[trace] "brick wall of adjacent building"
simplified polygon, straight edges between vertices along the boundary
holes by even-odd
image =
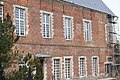
[[[99,56],[99,59],[100,73],[104,73],[104,64],[106,57],[108,54],[107,49],[107,45],[105,39],[105,28],[106,18],[106,14],[93,10],[81,7],[77,5],[72,4],[61,1],[53,0],[3,0],[4,12],[4,16],[8,13],[10,14],[13,21],[14,23],[14,9],[13,5],[18,5],[23,6],[28,8],[28,15],[27,13],[28,19],[28,32],[27,36],[23,37],[20,37],[20,38],[16,45],[19,50],[20,51],[24,51],[25,53],[29,53],[27,52],[34,54],[43,53],[51,55],[53,57],[60,57],[63,59],[64,56],[73,56],[73,66],[74,76],[79,76],[79,72],[78,59],[79,56],[86,56],[87,60],[87,70],[88,75],[91,75],[91,57],[94,56]],[[48,11],[53,13],[53,25],[54,25],[53,29],[53,33],[54,33],[52,38],[48,39],[42,37],[41,29],[41,25],[40,10]],[[74,28],[73,33],[74,31],[74,36],[73,40],[67,42],[64,36],[63,16],[63,15],[72,16],[74,21]],[[92,22],[92,42],[88,43],[86,43],[84,39],[83,24],[83,19],[91,20]],[[51,58],[47,60],[47,80],[51,80],[52,76],[52,62]],[[64,63],[63,61],[62,59],[62,63]],[[64,64],[61,65],[64,66]],[[63,71],[62,71],[63,73],[65,72]],[[64,73],[63,76],[64,78]]]

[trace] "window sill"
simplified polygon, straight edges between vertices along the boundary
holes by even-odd
[[[52,39],[52,37],[42,37],[45,39]]]
[[[66,39],[66,41],[73,41],[73,39]]]

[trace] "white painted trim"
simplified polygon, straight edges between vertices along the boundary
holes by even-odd
[[[5,2],[1,2],[2,6],[4,3]]]
[[[104,64],[111,64],[109,63],[113,64],[113,62],[104,62]]]
[[[53,15],[53,13],[48,11],[40,10],[41,13],[45,13],[48,14]]]
[[[18,7],[24,9],[26,9],[26,7],[19,5],[13,5],[14,7]]]
[[[62,79],[62,61],[62,57],[52,57],[52,75],[54,75],[54,66],[53,68],[54,64],[54,59],[60,59],[60,70],[61,74],[60,78],[61,78],[60,80]]]
[[[107,30],[107,24],[105,24],[105,39],[106,43],[108,42],[107,33],[108,35]]]
[[[106,73],[106,69],[107,69],[105,65],[110,64],[111,64],[112,66],[113,62],[104,62],[104,70],[105,72],[103,73],[107,74],[109,73]],[[112,71],[112,70],[111,69],[111,71]]]
[[[65,18],[65,17],[73,19],[73,17],[71,16],[63,15],[63,18]]]
[[[21,36],[27,36],[29,30],[27,29],[29,28],[28,21],[28,8],[23,6],[17,5],[13,5],[14,9],[13,11],[14,15],[13,13],[14,18],[13,22],[14,20],[13,24],[15,25],[15,8],[17,7],[25,10],[25,14],[24,19],[25,17],[25,21],[24,24],[25,22],[24,26],[25,28],[24,29],[24,33],[26,34],[22,35],[18,35]],[[16,29],[15,32],[16,34]]]
[[[53,26],[54,22],[53,19],[54,21],[53,14],[54,13],[42,10],[40,10],[40,19],[41,25],[40,23],[41,27],[41,33],[43,38],[52,38],[54,35],[54,24]],[[50,16],[50,22],[51,32],[49,33],[51,33],[49,37],[44,37],[43,32],[43,18],[42,20],[43,13],[49,14]]]
[[[83,19],[83,21],[86,21],[91,23],[92,21],[87,19]]]
[[[107,60],[109,59],[107,58],[111,58],[112,60],[112,56],[106,56],[106,62],[111,62]]]
[[[87,60],[86,56],[79,56],[78,60],[79,62],[78,61],[79,66],[78,64],[79,68],[79,76],[80,78],[83,77],[87,76]],[[85,76],[80,76],[80,58],[84,58],[85,60]]]
[[[64,79],[67,80],[69,80],[73,78],[74,71],[73,68],[73,56],[64,56],[64,72],[63,70],[64,74]],[[66,58],[70,58],[71,60],[71,66],[70,64],[71,68],[71,78],[70,79],[66,79],[65,76],[66,78],[65,73],[65,60]]]
[[[63,15],[63,20],[64,32],[65,39],[69,41],[69,40],[73,40],[74,38],[74,17],[65,15]],[[70,18],[71,20],[71,27],[72,31],[71,35],[71,39],[66,39],[65,28],[65,18]]]
[[[109,31],[110,27],[109,29],[110,24],[106,23],[105,26],[105,37],[106,43],[109,43]]]
[[[44,59],[44,65],[43,63],[44,71],[44,79],[42,80],[46,80],[47,78],[47,66],[46,59]]]
[[[90,40],[91,38],[90,43],[92,40],[92,21],[91,20],[83,19],[83,28],[84,36],[84,40],[87,42],[85,38],[85,29],[84,22],[86,21],[90,23],[90,32],[91,30],[90,34],[91,32],[90,37],[91,37]],[[88,42],[89,42],[89,41],[88,40]]]
[[[98,71],[97,76],[99,76],[99,70],[100,72],[99,67],[99,57],[97,56],[92,56],[91,60],[92,62],[92,75],[95,76],[93,73],[93,58],[97,58],[98,62],[97,60],[98,64]]]

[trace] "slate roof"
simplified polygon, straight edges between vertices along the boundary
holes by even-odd
[[[72,3],[78,5],[91,9],[99,11],[113,16],[116,16],[104,3],[102,0],[64,0],[64,1]]]

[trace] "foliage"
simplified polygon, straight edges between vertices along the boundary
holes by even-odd
[[[2,21],[0,18],[0,80],[2,78],[4,71],[4,67],[5,69],[6,65],[10,59],[11,57],[11,49],[16,41],[18,40],[18,37],[15,37],[14,33],[14,29],[15,29],[12,23],[11,16],[10,18],[9,14],[7,14],[5,19]]]
[[[43,65],[40,63],[42,63],[40,59],[30,54],[24,55],[20,55],[19,51],[17,51],[13,52],[12,49],[11,49],[19,38],[19,37],[14,35],[14,30],[15,28],[12,23],[11,18],[9,15],[10,14],[7,14],[5,19],[2,21],[0,18],[0,80],[27,80],[43,80],[43,70],[42,72]],[[16,69],[16,66],[14,68],[14,65],[16,65],[18,66]],[[9,67],[12,66],[13,66],[13,67]]]
[[[18,37],[15,37],[14,32],[14,27],[12,23],[11,18],[9,15],[10,14],[7,14],[5,19],[2,21],[0,18],[0,63],[6,62],[10,59],[10,55],[12,54],[7,54],[11,51],[11,47],[12,48],[14,43],[18,40]]]
[[[15,38],[14,31],[14,27],[12,23],[11,18],[8,13],[6,16],[6,17],[2,23],[2,21],[0,18],[0,53],[6,53],[11,50],[11,48],[13,45],[17,40],[17,38]]]
[[[37,57],[30,54],[28,54],[26,55],[23,56],[23,55],[19,57],[19,64],[18,62],[19,66],[19,69],[14,71],[12,74],[13,75],[8,75],[6,76],[6,80],[43,80],[43,70],[42,72],[43,68],[42,70],[43,66],[39,57],[38,59]]]

